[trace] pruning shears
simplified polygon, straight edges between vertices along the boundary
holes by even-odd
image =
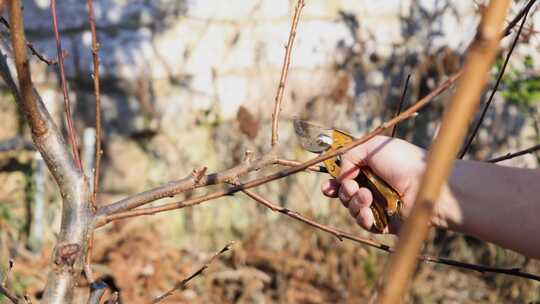
[[[355,179],[361,187],[366,187],[371,191],[373,198],[373,202],[370,207],[374,216],[374,223],[371,231],[379,233],[384,232],[393,217],[400,216],[400,212],[403,204],[400,194],[385,181],[374,173],[368,166],[362,166],[358,175]],[[352,135],[336,129],[323,127],[317,124],[298,119],[294,119],[293,123],[296,135],[299,137],[301,145],[304,149],[313,153],[323,154],[340,148],[355,139]],[[330,175],[335,178],[339,176],[341,172],[341,156],[335,156],[324,161],[324,165]]]

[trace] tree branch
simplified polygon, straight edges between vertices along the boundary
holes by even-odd
[[[68,92],[67,83],[65,75],[64,62],[64,56],[61,44],[61,40],[59,31],[58,26],[58,21],[56,9],[56,0],[51,0],[50,5],[52,14],[53,22],[53,26],[55,37],[56,42],[59,65],[60,79],[63,92],[64,100],[64,104],[68,129],[67,131],[68,133],[69,142],[71,146],[73,157],[78,169],[82,171],[82,166],[78,150],[78,145],[74,127],[72,117],[71,109],[71,105]]]
[[[391,253],[395,252],[394,248],[388,245],[380,243],[374,240],[362,237],[322,224],[310,219],[295,211],[277,205],[267,200],[261,196],[250,190],[244,188],[243,192],[258,203],[275,212],[278,212],[297,220],[322,231],[329,233],[341,241],[345,239]],[[484,272],[498,273],[540,281],[540,276],[533,274],[521,271],[517,268],[500,268],[456,261],[448,258],[434,257],[426,255],[417,256],[417,260],[421,262],[427,262],[446,265],[453,266],[485,273]],[[203,202],[199,197],[195,199],[186,201],[176,209],[191,207]],[[139,209],[131,211],[129,217],[147,214],[153,214],[144,209]],[[110,221],[127,218],[121,213],[109,217]]]
[[[409,82],[411,75],[412,74],[408,74],[406,79],[405,84],[403,89],[395,116],[399,115],[401,112],[402,108],[406,95],[408,88]],[[393,126],[391,133],[391,137],[395,137],[395,136],[397,129],[397,124]]]
[[[22,299],[18,297],[15,293],[8,289],[5,284],[11,271],[14,266],[14,262],[10,258],[7,272],[4,274],[0,274],[0,295],[4,295],[7,298],[14,304],[20,304],[29,303],[29,301],[27,301],[26,297]]]
[[[528,148],[517,152],[511,153],[509,153],[503,156],[498,157],[487,160],[486,162],[495,163],[514,158],[522,155],[534,153],[539,150],[540,150],[540,144]]]
[[[153,299],[151,303],[158,303],[171,295],[178,290],[182,289],[193,279],[198,276],[203,274],[206,269],[213,263],[215,259],[225,252],[230,250],[231,246],[235,243],[231,242],[226,245],[219,251],[213,255],[210,259],[197,270],[193,273],[181,281],[177,283],[174,287],[162,295]]]
[[[0,284],[0,295],[4,295],[7,298],[14,304],[19,304],[26,303],[21,299],[20,299],[12,292],[8,289],[2,284]]]
[[[274,108],[272,116],[272,126],[271,145],[274,146],[278,143],[278,124],[279,116],[281,109],[281,105],[283,98],[284,90],[287,79],[291,53],[294,41],[296,35],[296,31],[301,12],[304,5],[304,0],[298,0],[294,13],[288,40],[287,44],[285,47],[285,54],[279,82],[278,88],[275,99]]]
[[[9,14],[12,31],[11,35],[21,94],[20,104],[24,111],[31,128],[34,142],[44,159],[59,188],[63,200],[61,225],[52,259],[51,268],[48,277],[43,297],[43,301],[47,303],[71,303],[77,276],[81,273],[83,267],[86,248],[87,231],[91,220],[91,213],[87,206],[91,198],[88,185],[78,165],[74,160],[57,128],[38,95],[33,88],[25,44],[24,28],[21,8],[19,0],[9,0]]]
[[[27,41],[26,40],[26,45],[30,50],[34,56],[35,56],[40,60],[48,65],[53,65],[57,63],[57,61],[55,60],[48,59],[35,48],[31,42]],[[10,31],[10,27],[9,23],[4,17],[0,16],[0,23],[1,23]]]
[[[540,282],[540,276],[535,274],[524,272],[518,267],[506,268],[502,268],[483,265],[474,264],[461,262],[445,258],[435,257],[422,256],[418,259],[421,261],[440,264],[471,270],[481,273],[493,273],[504,274],[512,276],[519,277],[536,281]]]
[[[327,159],[340,155],[378,135],[394,125],[410,117],[414,116],[416,112],[445,90],[460,77],[461,72],[458,72],[445,81],[429,94],[411,106],[399,115],[384,123],[364,136],[355,140],[339,149],[327,153],[300,164],[267,176],[261,177],[242,184],[184,201],[166,204],[159,206],[133,210],[129,210],[136,207],[156,199],[151,190],[137,195],[135,201],[129,198],[98,210],[98,217],[96,220],[96,228],[104,225],[112,221],[132,217],[143,215],[151,215],[160,212],[182,208],[196,205],[208,200],[215,199],[224,196],[231,195],[239,191],[255,187],[296,173],[302,171]],[[222,181],[233,181],[239,176],[230,173],[233,170],[251,165],[246,162],[236,167],[218,174]],[[266,158],[269,164],[273,162],[274,158],[267,155],[255,164],[260,164],[259,168],[263,167],[264,161]],[[193,187],[194,183],[184,180],[183,183],[183,190]],[[170,190],[178,186],[178,183],[173,183],[173,187],[163,187]],[[200,185],[207,185],[208,177],[205,182],[201,179]],[[153,200],[144,198],[149,195]],[[164,191],[155,191],[162,195]]]
[[[223,183],[253,171],[258,170],[274,162],[274,150],[257,161],[252,163],[244,163],[224,171],[216,173],[200,176],[197,174],[198,169],[185,178],[178,181],[173,181],[166,184],[131,196],[101,208],[96,212],[98,217],[133,209],[142,205],[167,197],[172,197],[183,192],[196,188]]]
[[[302,164],[301,162],[297,161],[282,159],[276,159],[275,162],[275,164],[284,166],[293,167]],[[326,167],[322,166],[318,165],[320,166],[311,166],[307,168],[309,170],[314,172],[327,173],[328,173],[328,169],[327,171]]]
[[[380,289],[378,303],[384,304],[397,303],[408,285],[407,283],[415,265],[416,258],[429,229],[428,222],[432,215],[441,188],[446,179],[459,148],[459,144],[465,135],[467,126],[479,101],[483,89],[488,78],[488,72],[496,55],[502,31],[502,24],[507,13],[509,1],[491,1],[483,17],[475,38],[467,54],[464,68],[463,77],[459,83],[450,105],[444,116],[439,133],[428,154],[426,171],[423,175],[418,194],[409,217],[400,233],[400,237],[396,249],[397,254],[392,256],[387,266],[385,274],[385,282]]]
[[[510,58],[516,46],[520,36],[527,17],[528,10],[526,10],[521,23],[507,55],[497,77],[495,84],[487,101],[484,106],[480,116],[473,129],[468,139],[459,156],[460,160],[465,156],[473,141],[478,131],[481,126],[486,114],[488,109],[492,102],[495,94],[497,91],[505,71]],[[531,5],[526,8],[530,9]]]
[[[97,194],[99,187],[100,164],[102,151],[101,148],[102,131],[101,122],[101,106],[99,74],[99,47],[97,39],[96,26],[93,4],[93,0],[87,0],[88,16],[92,38],[92,48],[93,68],[93,72],[92,76],[94,84],[95,104],[95,126],[96,130],[95,137],[95,169],[93,175],[92,204],[95,211],[97,208]]]
[[[520,20],[528,13],[536,1],[537,0],[529,0],[529,1],[525,7],[512,19],[504,29],[503,32],[503,37],[505,37],[511,34],[512,30],[519,21]]]
[[[15,64],[19,83],[19,87],[21,94],[21,106],[24,112],[34,136],[39,137],[44,135],[48,129],[46,120],[41,113],[34,95],[29,63],[26,53],[26,41],[24,33],[24,28],[22,14],[20,7],[19,1],[15,0],[8,1],[9,7],[9,15],[12,26],[12,30],[11,37],[15,59]]]

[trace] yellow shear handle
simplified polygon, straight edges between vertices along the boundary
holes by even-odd
[[[369,167],[365,166],[360,168],[360,173],[355,179],[361,186],[366,187],[371,191],[373,198],[373,202],[370,207],[374,216],[374,224],[372,228],[372,232],[382,233],[388,225],[390,217],[400,214],[400,210],[402,206],[402,202],[400,194],[381,178],[373,173]],[[332,144],[329,150],[335,150],[340,148],[350,142],[354,140],[353,136],[338,130],[332,130]],[[325,166],[332,177],[339,177],[341,170],[341,165],[337,156],[324,161]]]

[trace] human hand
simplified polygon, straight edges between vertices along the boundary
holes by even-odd
[[[373,195],[369,189],[358,184],[354,178],[359,174],[359,167],[364,166],[370,167],[374,173],[384,180],[401,194],[403,203],[401,214],[406,217],[412,208],[418,189],[421,176],[425,169],[425,161],[426,151],[403,140],[382,136],[377,136],[367,142],[350,150],[342,156],[341,165],[341,175],[336,179],[332,179],[322,185],[322,192],[329,197],[339,197],[341,201],[360,226],[370,231],[374,222],[374,217],[370,206],[373,201]],[[397,233],[398,223],[390,223],[388,233]]]

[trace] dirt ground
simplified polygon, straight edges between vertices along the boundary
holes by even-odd
[[[164,303],[367,303],[373,295],[388,255],[377,250],[346,241],[341,242],[329,235],[284,218],[269,225],[264,223],[235,238],[231,250],[219,256],[202,275],[196,277],[185,286],[166,299]],[[157,225],[150,222],[125,221],[96,233],[93,259],[96,275],[120,294],[120,303],[146,303],[168,290],[205,264],[213,254],[229,241],[215,235],[215,250],[199,251],[186,246],[179,248],[160,240]],[[405,303],[536,303],[539,299],[540,283],[501,275],[479,273],[447,266],[421,263],[418,267]],[[464,261],[501,266],[518,266],[527,271],[540,273],[540,263],[478,241],[461,236],[438,233],[433,233],[425,249],[427,253],[445,255]],[[27,293],[31,298],[38,299],[44,284],[50,247],[46,247],[40,254],[34,255],[19,246],[14,268],[9,281],[15,291]],[[77,291],[79,303],[85,302],[88,288],[86,281],[82,277]],[[5,239],[7,230],[1,229]],[[192,240],[196,245],[196,235]]]

